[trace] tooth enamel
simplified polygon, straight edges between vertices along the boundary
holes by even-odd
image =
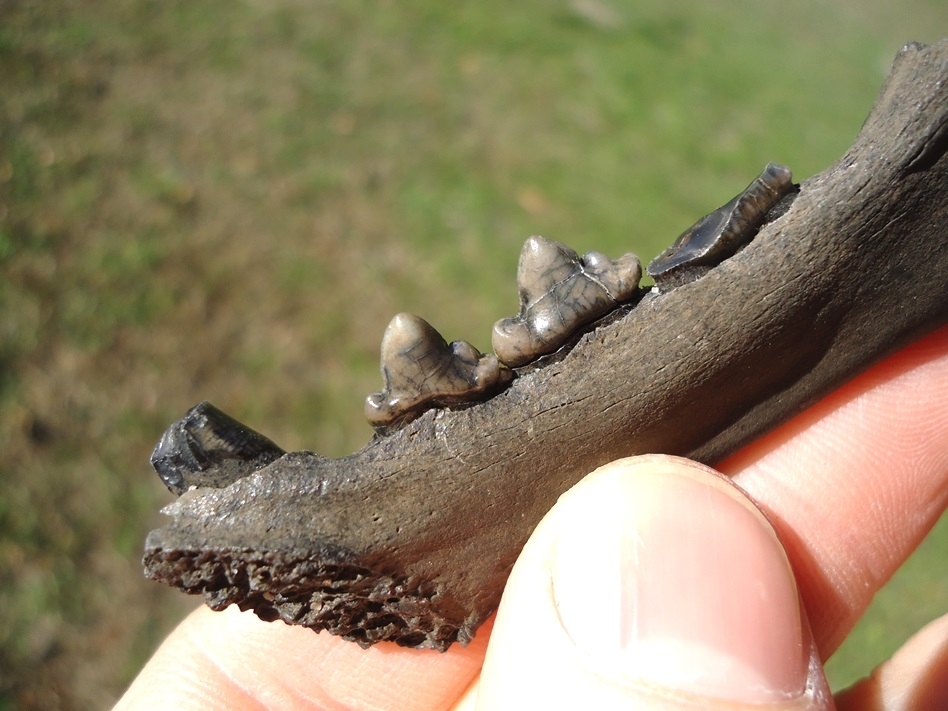
[[[494,354],[483,355],[467,341],[458,341],[448,344],[438,331],[420,317],[401,312],[393,318],[386,330],[381,343],[381,371],[385,384],[384,389],[366,398],[365,415],[373,426],[386,427],[412,419],[431,407],[457,405],[482,399],[499,390],[512,380],[512,372],[501,365]]]
[[[162,436],[151,457],[151,462],[168,489],[179,496],[193,487],[207,487],[222,488],[269,464],[285,454],[284,450],[263,435],[251,429],[205,401],[190,409],[183,418],[171,426]]]
[[[556,350],[579,328],[615,309],[620,303],[632,299],[637,293],[642,271],[638,258],[632,253],[613,261],[599,252],[589,252],[580,259],[576,252],[562,244],[533,235],[524,243],[518,267],[518,286],[521,302],[520,315],[496,322],[492,339],[494,349],[500,361],[511,367],[516,367]]]
[[[715,266],[734,254],[753,239],[770,210],[785,196],[793,190],[792,175],[789,168],[775,163],[769,163],[761,174],[740,193],[723,206],[705,216],[678,237],[675,242],[648,265],[647,272],[661,288],[672,287],[689,279],[679,274],[695,268]]]

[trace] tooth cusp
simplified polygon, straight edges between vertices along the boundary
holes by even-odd
[[[383,428],[408,422],[429,408],[453,406],[481,400],[499,391],[512,380],[513,373],[501,364],[493,354],[483,355],[467,341],[458,341],[448,344],[438,331],[420,317],[401,312],[392,319],[383,336],[381,348],[381,371],[385,385],[383,390],[368,396],[365,407],[366,417],[373,426]]]

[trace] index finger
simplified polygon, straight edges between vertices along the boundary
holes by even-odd
[[[718,465],[760,504],[772,519],[787,548],[819,649],[825,660],[838,647],[878,591],[926,535],[948,505],[948,328],[943,328],[884,361],[842,387],[804,413]]]

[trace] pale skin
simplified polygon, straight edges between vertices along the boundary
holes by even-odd
[[[196,610],[168,637],[116,707],[120,709],[397,709],[401,710],[539,708],[753,709],[859,709],[865,711],[920,711],[948,708],[948,615],[932,622],[868,679],[831,698],[820,666],[844,640],[877,591],[910,554],[948,505],[948,328],[944,328],[872,369],[779,429],[716,466],[728,479],[686,460],[655,456],[627,459],[591,474],[563,497],[537,529],[514,568],[496,619],[483,626],[469,647],[454,646],[445,654],[381,644],[367,650],[335,637],[277,623],[264,623],[248,612]]]

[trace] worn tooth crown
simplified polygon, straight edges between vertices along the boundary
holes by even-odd
[[[723,206],[705,216],[680,235],[672,245],[648,264],[647,272],[661,286],[666,283],[672,287],[683,280],[673,275],[693,267],[707,267],[714,266],[731,256],[753,239],[771,209],[785,196],[793,190],[792,175],[789,168],[775,163],[769,163],[761,174],[744,190]]]
[[[638,258],[630,253],[614,261],[599,252],[588,252],[581,258],[571,249],[560,243],[533,235],[524,243],[518,267],[518,282],[521,304],[519,316],[499,320],[494,326],[492,340],[494,349],[500,361],[511,367],[517,367],[558,349],[580,327],[606,314],[637,294],[642,271]]]
[[[222,488],[283,456],[286,452],[266,437],[241,423],[205,401],[190,409],[184,417],[166,430],[152,454],[151,463],[169,489],[178,496],[193,487],[205,487]]]
[[[385,385],[383,390],[367,397],[365,408],[366,417],[373,426],[386,427],[412,419],[431,407],[455,405],[482,399],[506,386],[512,380],[512,372],[503,366],[493,354],[483,355],[467,341],[458,341],[448,344],[438,331],[420,317],[401,312],[393,318],[386,330],[381,343],[381,371]]]

